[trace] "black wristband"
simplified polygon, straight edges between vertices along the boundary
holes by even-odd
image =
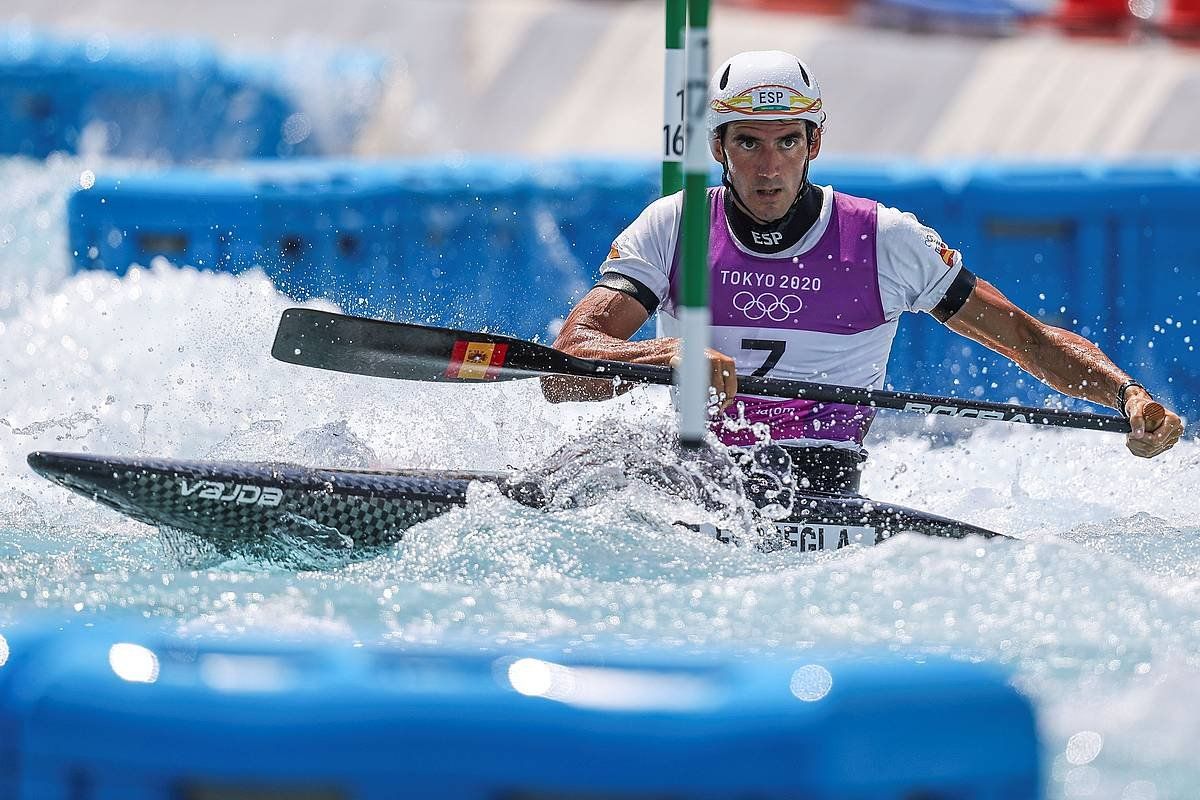
[[[1123,382],[1117,391],[1117,409],[1127,420],[1129,416],[1125,408],[1125,395],[1128,389],[1132,387],[1137,387],[1148,392],[1140,382],[1131,379]]]

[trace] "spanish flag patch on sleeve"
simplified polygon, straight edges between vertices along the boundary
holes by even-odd
[[[450,363],[445,373],[448,378],[467,380],[494,380],[506,358],[508,345],[503,343],[474,342],[466,340],[458,340],[453,349]]]
[[[948,267],[952,267],[961,262],[961,257],[959,251],[951,248],[933,233],[930,233],[925,236],[925,244],[935,251],[944,264]]]
[[[943,243],[938,249],[938,253],[946,267],[953,267],[960,259],[959,252],[949,247]]]

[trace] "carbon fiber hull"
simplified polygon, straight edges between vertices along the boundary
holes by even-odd
[[[478,480],[495,484],[506,496],[531,507],[542,507],[546,501],[536,484],[515,482],[505,473],[413,470],[375,471],[312,468],[282,463],[203,461],[37,452],[28,455],[28,464],[44,477],[149,525],[165,526],[200,536],[219,547],[286,535],[312,542],[336,541],[340,550],[368,551],[397,542],[408,528],[465,504],[468,485]],[[862,497],[812,494],[800,496],[793,519],[776,523],[777,541],[766,543],[768,549],[796,547],[802,550],[834,549],[850,544],[875,544],[906,530],[940,537],[999,536],[991,531],[911,509],[872,501]]]

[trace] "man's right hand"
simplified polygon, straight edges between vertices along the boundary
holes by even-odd
[[[734,402],[738,388],[737,381],[736,364],[732,358],[712,348],[707,348],[706,353],[710,367],[710,386],[715,395],[715,402],[719,404],[720,411],[724,411]],[[670,360],[671,369],[677,370],[681,360],[681,353],[677,352]],[[683,344],[676,345],[681,348]]]
[[[1183,423],[1178,415],[1154,401],[1148,393],[1139,387],[1132,387],[1125,408],[1129,418],[1131,430],[1127,438],[1127,447],[1134,455],[1145,458],[1152,458],[1168,450],[1178,442],[1184,431]]]

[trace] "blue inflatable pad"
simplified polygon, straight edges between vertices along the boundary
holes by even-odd
[[[1031,705],[992,667],[940,659],[913,661],[890,655],[863,661],[810,655],[766,660],[602,653],[563,656],[537,651],[499,655],[359,649],[339,645],[180,641],[167,635],[130,630],[69,632],[40,642],[0,669],[0,714],[17,725],[17,798],[79,797],[79,786],[95,800],[272,796],[339,798],[437,797],[674,798],[874,798],[952,797],[961,800],[1015,800],[1040,797],[1039,756]]]

